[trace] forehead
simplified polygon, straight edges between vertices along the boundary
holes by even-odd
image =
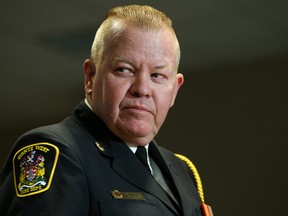
[[[110,41],[106,54],[114,59],[116,56],[119,60],[119,57],[125,59],[134,59],[146,61],[152,61],[160,62],[158,61],[169,62],[172,64],[176,63],[176,57],[179,50],[177,40],[174,34],[168,29],[164,30],[146,30],[136,27],[130,26],[126,26],[123,31]]]

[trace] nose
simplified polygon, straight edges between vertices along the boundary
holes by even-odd
[[[150,75],[146,74],[137,74],[134,78],[134,79],[132,83],[129,91],[131,95],[132,95],[135,97],[150,97],[151,95],[152,90],[151,87],[151,82]]]

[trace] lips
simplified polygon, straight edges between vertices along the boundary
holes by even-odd
[[[150,114],[155,115],[155,110],[153,102],[154,101],[141,99],[136,99],[126,98],[121,102],[119,107],[121,111],[129,112],[130,114],[141,115],[145,115]]]
[[[133,105],[134,106],[128,106],[124,107],[123,111],[124,110],[128,110],[134,112],[147,112],[151,113],[151,111],[145,107],[141,106],[137,106]]]
[[[132,103],[125,103],[127,104],[122,104],[122,107],[119,108],[123,111],[126,111],[137,114],[145,114],[149,113],[153,114],[153,111],[146,106],[147,105]]]

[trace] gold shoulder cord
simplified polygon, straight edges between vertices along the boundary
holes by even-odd
[[[186,157],[182,155],[178,154],[175,154],[176,156],[185,162],[186,162],[186,163],[191,170],[193,174],[195,179],[198,192],[201,199],[203,203],[205,203],[204,200],[204,195],[203,188],[200,176],[196,168],[192,162]]]

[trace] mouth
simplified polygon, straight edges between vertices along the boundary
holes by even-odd
[[[142,106],[130,106],[123,108],[126,109],[131,110],[129,109],[133,110],[142,111],[151,112],[149,110]]]
[[[141,113],[145,114],[146,113],[151,113],[152,115],[152,112],[148,109],[146,107],[134,105],[132,106],[128,106],[123,108],[123,110],[133,113],[141,114]]]

